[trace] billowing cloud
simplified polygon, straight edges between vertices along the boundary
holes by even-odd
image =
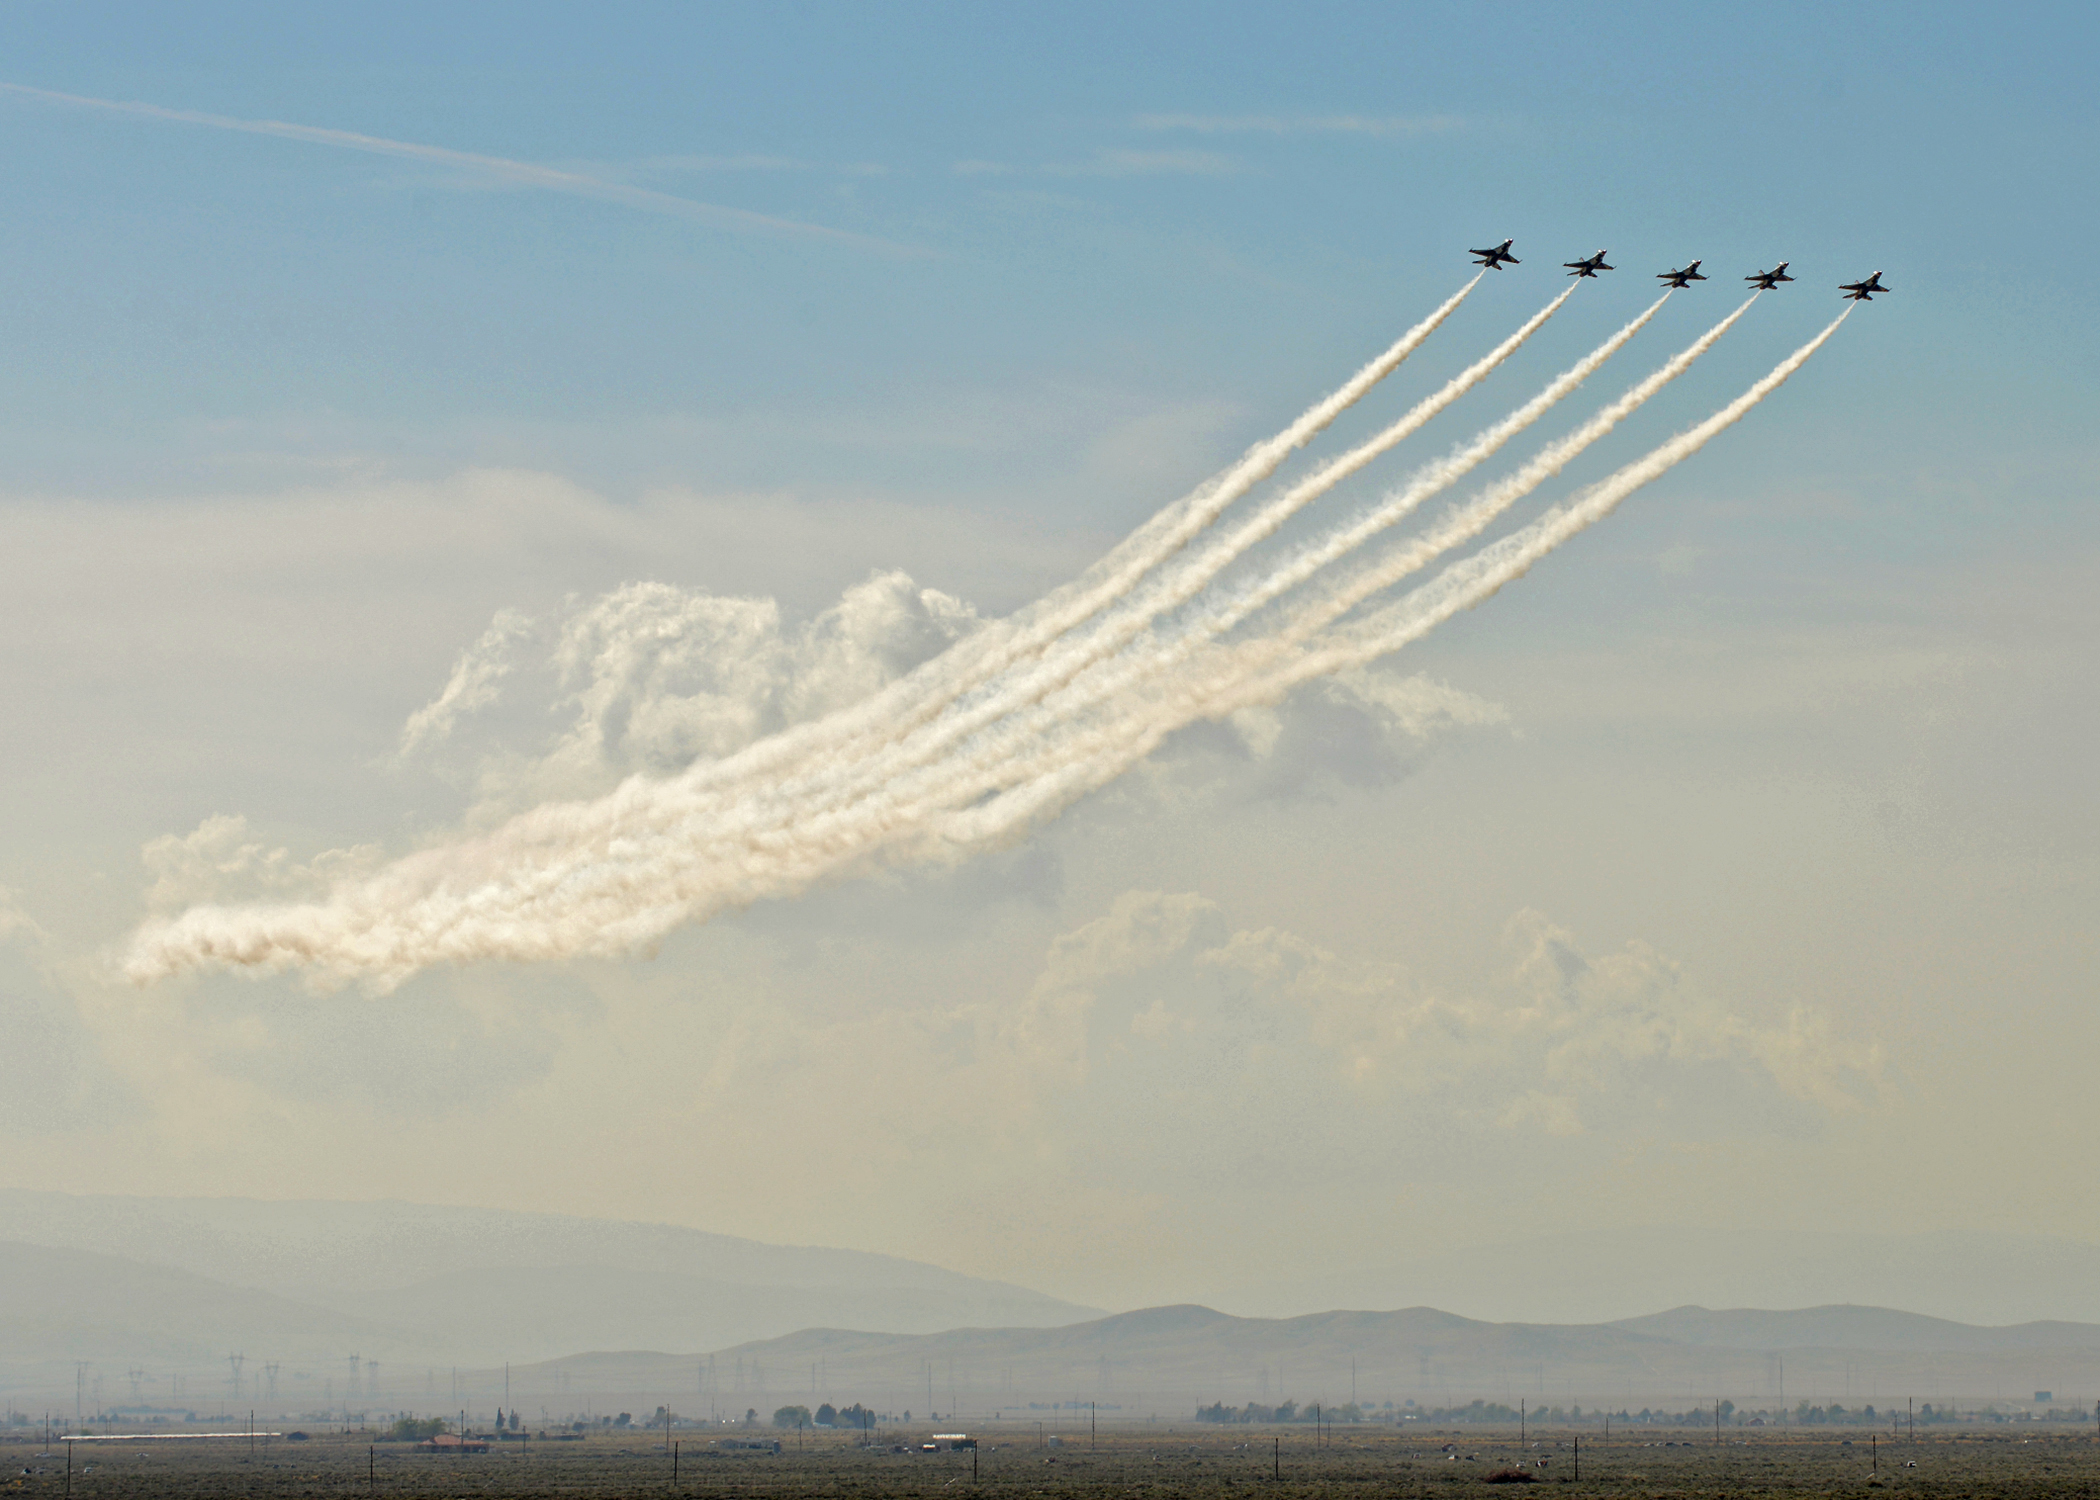
[[[1123,1071],[1143,1071],[1143,1056],[1174,1072],[1195,1054],[1214,1075],[1221,1065],[1251,1084],[1258,1071],[1314,1091],[1340,1084],[1351,1090],[1346,1130],[1435,1110],[1451,1121],[1569,1135],[1592,1127],[1643,1130],[1654,1117],[1705,1134],[1757,1133],[1783,1118],[1796,1130],[1805,1118],[1860,1109],[1882,1089],[1880,1052],[1872,1045],[1842,1039],[1826,1018],[1794,1006],[1760,1018],[1725,1004],[1651,946],[1637,940],[1609,952],[1585,953],[1568,931],[1535,912],[1519,912],[1507,927],[1514,963],[1455,996],[1427,987],[1394,958],[1347,955],[1277,927],[1227,931],[1222,911],[1194,895],[1130,892],[1107,915],[1058,941],[1034,994],[1012,1024],[1032,1041],[1038,1065],[1084,1079],[1090,1063],[1125,1054]],[[1217,1126],[1236,1109],[1229,1086],[1212,1096]]]
[[[536,747],[502,735],[484,746],[480,770],[485,806],[492,809],[539,797],[590,795],[637,773],[663,777],[699,761],[727,756],[762,737],[861,700],[976,629],[979,617],[964,602],[891,569],[848,587],[832,605],[800,624],[786,624],[774,598],[725,596],[660,582],[634,582],[570,605],[552,625],[538,677],[519,692],[541,691],[547,710],[567,720],[548,743]],[[448,699],[458,705],[451,718],[494,700],[472,686],[511,669],[517,635],[500,636],[508,611],[462,659],[438,700],[411,719],[403,737]]]
[[[333,881],[370,869],[381,855],[377,845],[331,850],[302,861],[289,850],[253,833],[244,815],[214,814],[186,835],[168,834],[147,842],[139,853],[153,881],[145,894],[148,907],[154,911],[172,910],[200,902],[249,899],[265,896],[312,896],[325,891]]]
[[[498,611],[487,631],[472,645],[462,652],[447,683],[430,703],[413,713],[403,726],[398,755],[404,760],[425,743],[444,740],[459,717],[495,702],[501,680],[513,670],[512,651],[529,633],[532,621],[520,611],[508,607]]]

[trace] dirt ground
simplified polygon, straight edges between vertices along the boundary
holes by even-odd
[[[62,1444],[0,1443],[0,1495],[103,1497],[509,1496],[822,1495],[880,1500],[973,1495],[1198,1497],[1215,1493],[1388,1497],[1510,1493],[1487,1475],[1521,1467],[1540,1485],[1575,1486],[1596,1497],[1803,1496],[1897,1491],[1919,1496],[2093,1496],[2100,1500],[2100,1447],[2093,1434],[2026,1428],[1936,1432],[1913,1443],[1865,1434],[1729,1433],[1724,1444],[1692,1431],[1582,1437],[1579,1455],[1569,1436],[1550,1434],[1520,1443],[1515,1430],[1345,1431],[1320,1445],[1306,1429],[1216,1428],[1180,1425],[1068,1438],[1058,1447],[1039,1446],[1034,1433],[987,1436],[975,1458],[968,1452],[869,1452],[831,1433],[785,1442],[782,1454],[710,1450],[707,1433],[677,1433],[677,1474],[660,1436],[595,1436],[587,1442],[505,1444],[484,1455],[434,1455],[351,1432],[301,1442],[232,1440],[77,1444],[70,1480]],[[886,1443],[917,1444],[927,1433],[884,1433]]]

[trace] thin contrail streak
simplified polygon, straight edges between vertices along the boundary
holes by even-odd
[[[305,143],[467,169],[504,182],[598,200],[733,230],[812,238],[895,254],[924,255],[928,252],[875,237],[710,203],[529,162],[341,130],[266,119],[246,119],[134,101],[108,100],[0,81],[0,91],[41,101],[160,121],[293,140]]]
[[[1149,754],[1169,733],[1197,719],[1216,718],[1258,703],[1275,701],[1300,683],[1380,658],[1417,640],[1450,617],[1487,599],[1570,538],[1607,517],[1624,499],[1693,454],[1785,382],[1838,330],[1850,308],[1729,405],[1500,541],[1450,566],[1435,579],[1315,649],[1293,649],[1278,663],[1276,642],[1251,642],[1237,651],[1219,651],[1217,666],[1200,680],[1186,680],[1171,699],[1145,706],[1139,724],[1126,719],[1090,730],[1081,744],[1067,744],[1065,763],[977,807],[948,815],[927,830],[926,840],[964,848],[1005,837],[1112,779]]]

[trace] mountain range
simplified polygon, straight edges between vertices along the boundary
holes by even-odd
[[[1362,1293],[1364,1307],[1455,1273],[1434,1258],[1300,1282],[1291,1316],[1244,1316],[1186,1303],[1114,1314],[916,1261],[859,1251],[776,1245],[677,1226],[414,1204],[121,1197],[0,1190],[0,1380],[12,1399],[37,1391],[102,1405],[232,1406],[275,1398],[289,1411],[487,1408],[511,1400],[551,1414],[606,1402],[742,1411],[787,1401],[863,1401],[880,1410],[996,1410],[1085,1404],[1172,1414],[1215,1403],[1525,1401],[1535,1405],[1698,1406],[1724,1397],[1744,1407],[1921,1400],[2087,1403],[2100,1391],[2100,1324],[2047,1319],[1960,1321],[1859,1302],[1776,1311],[1691,1305],[1615,1318],[1469,1317],[1431,1307],[1303,1312],[1303,1300],[1333,1291]],[[1647,1252],[1625,1238],[1577,1236],[1476,1252],[1472,1300],[1492,1299],[1493,1276],[1508,1270],[1520,1300],[1561,1286],[1565,1302],[1628,1297],[1628,1278],[1675,1243],[1653,1235]],[[2072,1278],[2100,1251],[2003,1235],[1945,1257],[1946,1286],[1985,1303],[1999,1281],[2036,1300],[2022,1269]],[[1932,1258],[1891,1239],[1830,1237],[1806,1242],[1807,1263],[1849,1254],[1898,1284]],[[1244,1297],[1289,1303],[1282,1285]]]
[[[778,1245],[675,1226],[428,1205],[92,1196],[0,1190],[0,1378],[19,1385],[30,1370],[63,1367],[69,1390],[78,1359],[230,1374],[228,1353],[333,1370],[352,1352],[383,1365],[482,1365],[540,1360],[593,1348],[710,1349],[816,1326],[924,1333],[964,1325],[1028,1326],[1085,1320],[1100,1311],[916,1261],[859,1251]]]

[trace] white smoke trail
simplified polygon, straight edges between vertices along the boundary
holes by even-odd
[[[1045,722],[1057,723],[1146,679],[1174,669],[1210,637],[1224,633],[1262,606],[1409,514],[1425,500],[1469,473],[1588,378],[1652,319],[1668,299],[1669,292],[1518,409],[1442,459],[1422,467],[1385,500],[1204,611],[1170,640],[1142,642],[1112,656],[1138,633],[1136,625],[1108,639],[1086,638],[1048,662],[1022,690],[945,723],[948,745],[1003,720],[964,760],[943,762],[944,777],[978,776],[986,765],[1012,756],[1016,746],[1043,755]],[[1558,469],[1703,353],[1741,316],[1749,304],[1579,430],[1580,442],[1565,438],[1547,451],[1557,456],[1543,469],[1537,459],[1521,473],[1539,470],[1524,492]],[[1430,400],[1446,404],[1486,373],[1484,360]],[[1504,358],[1566,299],[1566,292],[1495,353]],[[1010,769],[976,789],[986,791],[1025,777],[1024,771]],[[1178,590],[1177,602],[1194,590]]]
[[[1003,622],[978,633],[854,707],[756,742],[737,753],[657,784],[634,778],[596,802],[549,804],[517,816],[486,835],[406,856],[366,881],[337,891],[327,903],[273,907],[200,907],[141,927],[123,964],[128,977],[143,983],[186,969],[218,965],[267,971],[304,963],[322,975],[392,984],[432,962],[485,956],[541,958],[581,952],[614,953],[661,935],[674,920],[624,919],[621,903],[578,898],[573,908],[596,935],[540,912],[538,899],[563,888],[580,898],[579,883],[683,829],[734,826],[746,852],[781,836],[751,817],[753,802],[801,765],[851,763],[855,749],[879,748],[939,713],[964,691],[1040,649],[1123,595],[1397,368],[1454,312],[1480,280],[1475,277],[1327,397],[1198,490],[1162,511],[1076,581]],[[687,908],[686,920],[762,892],[731,872],[724,900]],[[654,887],[679,886],[675,871],[658,870]],[[509,934],[486,946],[485,934],[500,924]]]
[[[1065,742],[1060,764],[989,801],[930,822],[925,842],[957,850],[1006,838],[1119,775],[1150,753],[1169,733],[1198,719],[1222,717],[1247,706],[1276,700],[1300,683],[1377,659],[1410,644],[1449,618],[1486,600],[1570,538],[1608,516],[1625,498],[1695,453],[1786,381],[1839,329],[1850,308],[1729,405],[1500,541],[1446,568],[1437,578],[1313,650],[1269,638],[1218,651],[1205,673],[1184,678],[1170,695]]]
[[[1215,635],[1231,629],[1258,609],[1397,523],[1493,455],[1600,368],[1657,314],[1671,294],[1667,293],[1590,354],[1555,379],[1532,400],[1444,458],[1425,466],[1379,504],[1297,551],[1289,560],[1217,602],[1189,628],[1191,633]],[[1733,323],[1734,317],[1665,368],[1670,373],[1635,389],[1654,388],[1681,371]],[[1631,408],[1624,398],[1606,411]],[[1598,426],[1595,417],[1581,431]]]
[[[756,741],[733,755],[692,767],[681,779],[689,792],[711,787],[730,798],[752,787],[779,786],[782,776],[811,763],[833,767],[862,747],[894,742],[940,713],[962,695],[1038,651],[1116,601],[1280,466],[1290,453],[1310,441],[1390,375],[1454,313],[1480,281],[1483,271],[1283,430],[1253,446],[1231,466],[1153,516],[1076,579],[1000,621],[996,621],[853,706]]]
[[[771,860],[773,846],[784,837],[822,843],[832,826],[879,830],[877,841],[886,841],[927,792],[959,785],[948,751],[983,727],[1015,714],[1130,640],[1158,611],[1184,601],[1230,561],[1274,531],[1288,516],[1407,437],[1474,387],[1525,343],[1569,299],[1571,285],[1503,342],[1395,422],[1270,503],[1260,515],[1176,573],[1173,583],[1148,588],[1136,601],[1111,611],[1111,624],[1071,644],[1055,647],[1039,666],[1008,686],[959,703],[914,732],[892,737],[859,755],[828,755],[812,774],[782,778],[704,807],[682,798],[675,821],[659,806],[650,833],[684,840],[687,859]],[[1478,462],[1577,385],[1653,316],[1653,307],[1513,416],[1494,427],[1491,441],[1475,444],[1471,462]],[[1328,419],[1366,383],[1362,376],[1299,424]],[[704,814],[708,832],[698,837],[689,830]],[[1450,479],[1465,470],[1453,465]]]
[[[1202,552],[1144,586],[1130,601],[1108,611],[1100,627],[1049,648],[1035,668],[973,700],[959,696],[937,717],[909,734],[892,734],[888,749],[860,761],[842,760],[820,770],[816,778],[779,785],[769,794],[785,814],[801,816],[813,796],[851,797],[888,783],[905,770],[931,763],[976,732],[1029,707],[1127,645],[1160,614],[1185,603],[1242,554],[1276,532],[1292,516],[1407,438],[1485,379],[1563,306],[1578,285],[1573,283],[1508,338],[1380,432],[1322,466]],[[1551,383],[1545,392],[1441,466],[1430,466],[1413,503],[1456,480],[1571,390],[1653,315],[1659,301],[1598,353]]]
[[[759,829],[734,848],[713,837],[708,799],[692,786],[632,779],[607,798],[535,809],[487,835],[411,855],[315,904],[194,909],[139,930],[124,964],[140,982],[218,964],[264,971],[305,964],[317,977],[366,978],[388,985],[423,967],[452,960],[535,959],[631,952],[685,923],[751,900],[790,893],[883,851],[967,848],[1011,833],[1132,764],[1180,724],[1280,693],[1299,681],[1393,650],[1488,594],[1741,416],[1835,332],[1837,322],[1729,408],[1516,535],[1453,567],[1405,602],[1413,612],[1383,611],[1344,636],[1251,669],[1181,677],[1139,722],[1121,717],[1065,742],[1062,765],[987,804],[961,812],[952,786],[919,797],[819,810],[803,825]],[[1245,649],[1219,652],[1220,665],[1257,663]],[[938,784],[941,767],[932,765],[915,778]]]
[[[1742,305],[1665,364],[1571,432],[1547,446],[1512,473],[1490,485],[1471,501],[1453,508],[1434,528],[1375,559],[1293,614],[1282,632],[1283,640],[1301,642],[1355,606],[1453,548],[1479,535],[1498,517],[1562,469],[1696,362],[1747,313],[1759,294],[1754,293]]]

